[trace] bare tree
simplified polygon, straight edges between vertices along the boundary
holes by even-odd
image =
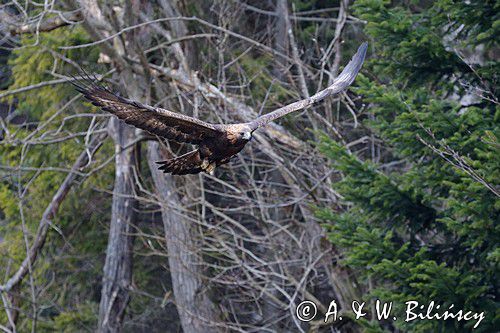
[[[205,175],[174,177],[162,174],[156,167],[156,162],[189,149],[174,143],[161,142],[114,119],[100,122],[103,128],[82,133],[69,133],[68,137],[100,137],[109,134],[116,152],[105,163],[114,163],[115,167],[111,215],[98,314],[98,330],[102,332],[119,332],[133,326],[135,317],[128,310],[129,302],[137,295],[147,295],[134,284],[133,263],[141,254],[135,252],[140,238],[159,262],[168,257],[166,265],[179,321],[184,332],[255,331],[302,331],[323,329],[319,320],[308,326],[296,319],[295,307],[303,298],[318,302],[320,312],[325,313],[330,298],[338,298],[343,309],[359,292],[349,271],[336,265],[337,253],[328,243],[310,205],[336,205],[339,196],[330,186],[337,176],[309,142],[315,136],[303,128],[327,131],[348,143],[352,119],[350,111],[335,118],[327,106],[316,106],[280,124],[274,123],[256,133],[254,142],[228,166],[218,170],[216,177]],[[4,31],[10,40],[19,34],[31,34],[44,38],[42,33],[81,25],[93,41],[86,44],[66,45],[52,53],[55,59],[79,70],[79,65],[67,57],[66,50],[100,48],[100,61],[106,64],[110,71],[95,76],[132,99],[163,106],[210,121],[224,123],[249,120],[278,105],[303,97],[327,84],[341,63],[341,35],[346,25],[354,23],[347,18],[347,2],[343,1],[340,8],[326,8],[328,13],[337,13],[339,17],[326,19],[310,13],[293,12],[290,2],[279,0],[269,8],[248,5],[238,1],[195,2],[191,4],[202,16],[194,18],[183,2],[161,0],[156,3],[136,0],[113,3],[90,0],[59,2],[41,16],[27,12],[23,19],[11,15]],[[299,22],[318,22],[318,35],[326,28],[336,30],[332,41],[311,38],[317,45],[305,47],[296,35]],[[148,234],[140,224],[141,208],[146,205],[159,209],[160,234]],[[0,98],[66,82],[68,73],[53,73],[54,79],[0,93]],[[19,281],[30,275],[43,246],[42,241],[34,253],[28,252],[22,274],[14,279]],[[5,307],[11,321],[6,329],[15,331],[16,319],[7,298]],[[253,22],[267,22],[265,29],[240,28]],[[269,66],[259,64],[253,57],[271,59]],[[159,249],[148,242],[159,238],[165,246]],[[141,157],[141,148],[145,139],[149,140],[146,154]],[[5,144],[17,140],[15,134],[7,133]],[[11,295],[12,284],[5,284],[1,292]],[[92,171],[80,177],[90,177],[102,169],[97,165]],[[282,75],[275,81],[272,73],[277,67]],[[48,139],[34,135],[24,142]],[[147,159],[148,172],[138,167]],[[43,132],[45,125],[41,123],[34,132]],[[257,79],[264,81],[256,89],[253,82]],[[44,222],[45,236],[51,225]],[[329,59],[332,54],[338,54],[332,63]],[[67,138],[56,137],[47,143]],[[357,106],[348,101],[351,110]],[[329,116],[321,116],[326,108]],[[252,66],[261,66],[253,73]],[[356,331],[353,323],[346,325]],[[316,59],[322,59],[319,69]],[[340,106],[343,99],[335,99]],[[37,296],[33,291],[33,304]]]

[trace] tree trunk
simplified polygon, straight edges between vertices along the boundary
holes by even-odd
[[[277,14],[276,18],[275,27],[275,31],[274,44],[277,51],[284,54],[288,54],[289,48],[289,40],[287,32],[287,23],[285,17],[283,13],[288,10],[287,0],[277,0],[276,4],[275,13]],[[275,68],[273,70],[275,77],[279,80],[283,82],[287,80],[286,76],[288,63],[286,59],[281,58],[277,59]]]
[[[213,303],[209,298],[207,292],[207,284],[203,279],[201,260],[195,252],[197,247],[196,237],[198,233],[191,222],[184,219],[173,207],[177,207],[181,205],[176,193],[171,190],[174,186],[172,176],[165,174],[158,169],[156,161],[165,160],[166,156],[160,155],[158,142],[148,142],[148,162],[159,199],[162,204],[161,210],[164,225],[169,264],[175,300],[184,333],[221,332],[221,329],[217,329],[212,325],[219,322],[218,311]]]
[[[133,239],[131,235],[131,227],[135,217],[135,183],[134,179],[135,151],[132,145],[136,137],[136,130],[113,117],[110,121],[108,128],[110,136],[114,139],[116,156],[115,161],[115,181],[113,193],[112,213],[102,281],[101,297],[99,309],[98,332],[121,332],[125,311],[130,298],[128,291],[131,283],[132,273],[132,261]],[[102,49],[113,61],[118,68],[118,72],[128,96],[139,100],[142,94],[138,84],[123,58],[125,54],[125,48],[121,39],[115,38],[112,46],[106,43],[100,45]],[[112,28],[96,0],[77,0],[85,19],[83,24],[86,30],[94,39],[98,40],[110,35]],[[127,4],[135,8],[135,2]]]
[[[130,299],[128,291],[131,282],[132,270],[132,255],[133,239],[131,235],[131,225],[134,220],[136,200],[134,198],[134,184],[133,169],[135,162],[134,147],[125,148],[135,139],[135,130],[117,119],[113,117],[110,122],[110,132],[115,142],[115,150],[117,154],[115,158],[115,182],[113,194],[112,212],[106,257],[103,273],[101,298],[99,312],[99,332],[120,332],[122,325],[126,307]]]

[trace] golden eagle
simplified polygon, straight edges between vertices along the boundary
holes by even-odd
[[[331,95],[340,93],[351,85],[363,64],[367,49],[366,41],[359,48],[357,52],[345,68],[329,87],[308,98],[293,103],[261,116],[250,122],[234,124],[211,124],[192,117],[151,106],[119,96],[106,88],[90,80],[73,82],[77,90],[95,105],[115,115],[126,123],[164,138],[182,143],[189,143],[199,145],[197,149],[178,157],[165,161],[158,162],[162,171],[176,175],[196,174],[202,171],[212,174],[216,167],[229,162],[232,157],[241,151],[251,139],[254,131],[270,122],[295,111],[301,110]]]

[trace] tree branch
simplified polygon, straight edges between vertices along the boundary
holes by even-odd
[[[3,10],[0,13],[0,19],[6,26],[4,29],[11,35],[29,34],[43,32],[48,32],[64,26],[70,25],[82,20],[83,17],[81,11],[74,11],[63,13],[58,13],[58,15],[43,19],[43,15],[39,20],[32,20],[28,22],[21,22]]]
[[[100,147],[106,136],[106,134],[102,133],[96,136],[95,136],[89,145],[79,156],[73,166],[70,173],[67,176],[52,199],[50,203],[46,208],[41,218],[34,242],[28,252],[26,257],[21,264],[16,273],[9,278],[6,283],[0,285],[0,292],[7,292],[20,283],[29,271],[29,267],[33,265],[40,251],[43,247],[46,239],[49,227],[52,223],[53,218],[56,216],[57,211],[69,192],[78,174],[77,170],[87,165],[89,158],[88,150],[90,151],[92,156]]]

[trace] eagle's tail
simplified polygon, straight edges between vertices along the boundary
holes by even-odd
[[[203,165],[203,161],[201,158],[199,150],[194,150],[178,157],[169,160],[156,162],[161,165],[159,168],[161,170],[165,173],[170,173],[174,175],[196,174],[204,170]]]

